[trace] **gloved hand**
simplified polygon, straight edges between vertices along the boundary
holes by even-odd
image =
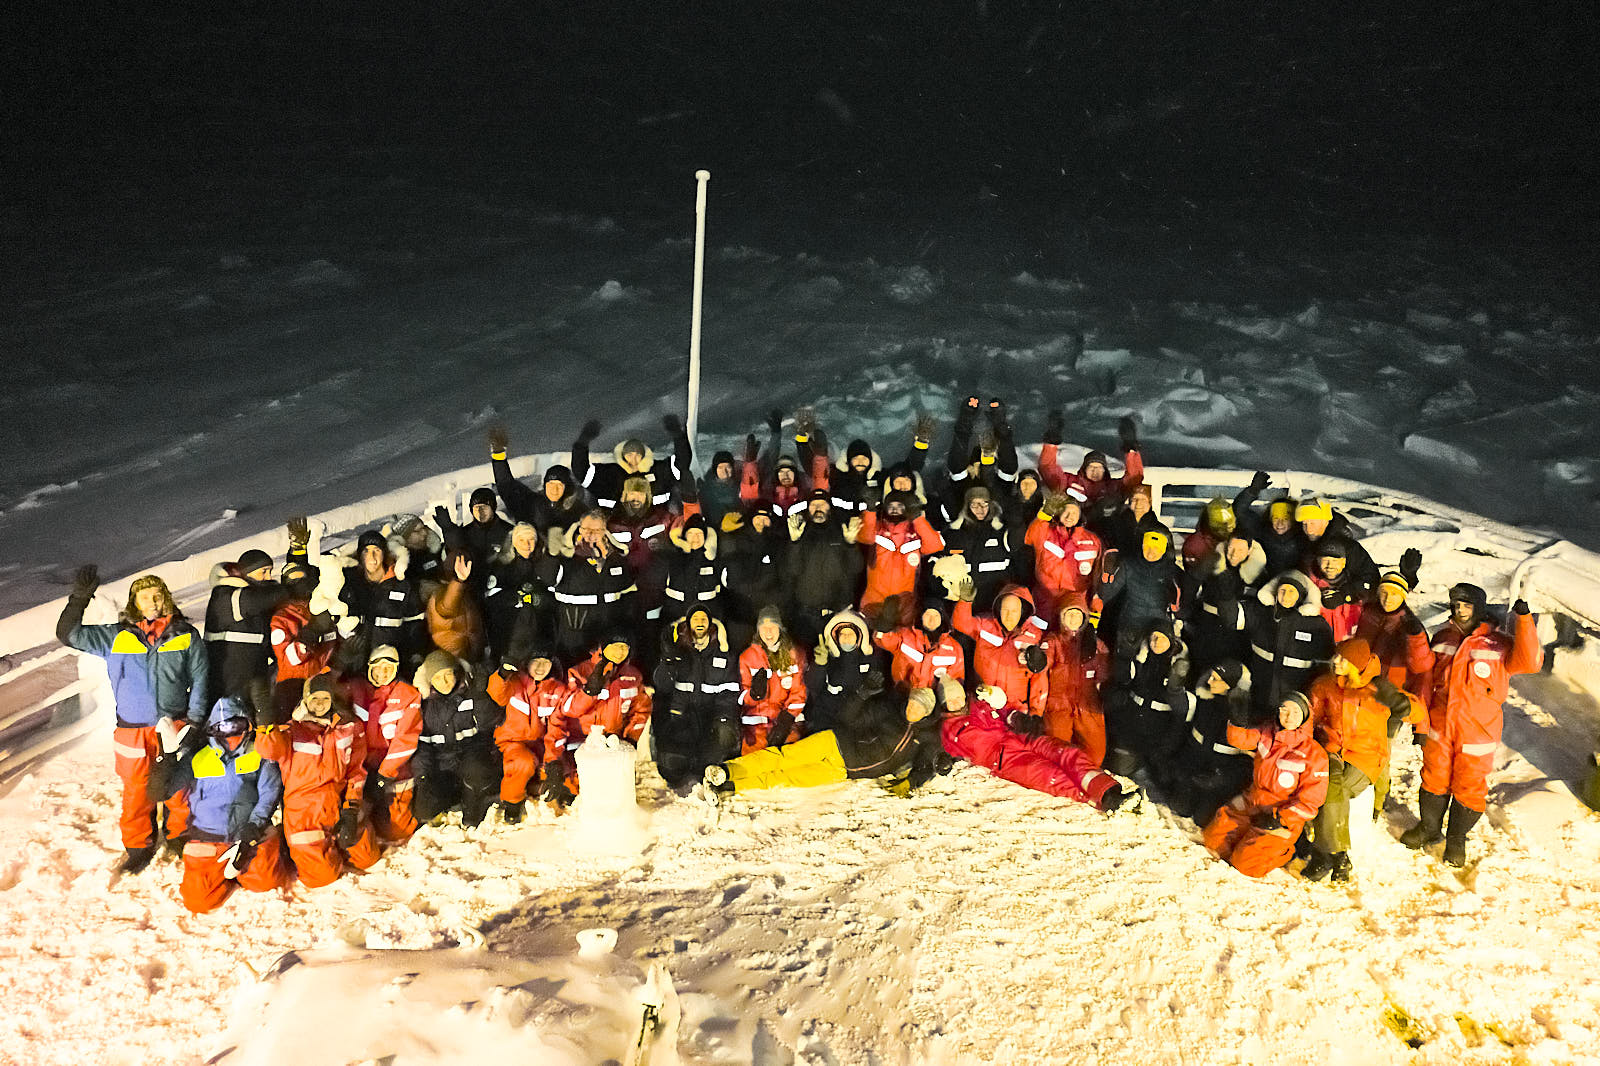
[[[1526,600],[1519,598],[1514,603],[1512,609],[1513,613],[1520,616],[1525,616],[1530,614],[1530,607]]]
[[[488,430],[488,440],[491,457],[505,457],[509,444],[509,435],[505,426],[495,425]]]
[[[934,755],[934,769],[936,774],[943,775],[951,771],[954,765],[954,758],[947,751],[941,750]]]
[[[797,442],[805,442],[810,440],[817,430],[817,423],[814,409],[809,406],[803,406],[797,410],[794,416],[795,428],[795,438]]]
[[[310,531],[308,519],[304,516],[295,516],[288,519],[286,526],[291,552],[303,551],[309,543],[310,537]]]
[[[974,580],[970,577],[962,579],[956,590],[958,600],[970,603],[975,601],[976,593],[977,589]]]
[[[979,396],[973,395],[967,397],[963,404],[959,407],[956,419],[956,428],[958,433],[968,433],[975,421],[980,408]]]
[[[454,525],[454,521],[450,514],[449,510],[443,505],[435,506],[433,513],[437,524],[441,530],[448,530]]]
[[[674,414],[665,414],[660,421],[663,428],[669,436],[674,437],[678,436],[682,432],[683,426],[681,420]]]
[[[747,434],[745,439],[744,458],[745,462],[755,462],[759,455],[759,444],[755,434]]]
[[[1009,434],[1010,429],[1007,409],[1004,401],[997,397],[990,399],[988,407],[988,419],[997,436],[1005,436]]]
[[[567,785],[563,777],[557,773],[550,773],[543,786],[541,797],[544,801],[556,804],[561,807],[567,806],[575,799],[575,795]]]
[[[1041,513],[1053,520],[1063,512],[1070,498],[1067,494],[1059,492],[1050,492],[1045,495],[1041,509]]]
[[[340,847],[347,850],[356,845],[361,836],[360,810],[357,804],[349,804],[342,809],[339,816],[337,830],[337,841]]]
[[[913,434],[913,443],[914,447],[925,449],[930,445],[932,438],[938,427],[938,422],[931,413],[923,412],[917,415],[914,425]]]
[[[768,697],[770,672],[764,668],[752,672],[750,687],[750,696],[752,700],[759,703]]]
[[[1324,608],[1334,608],[1340,606],[1344,598],[1344,594],[1339,590],[1334,587],[1330,586],[1321,590],[1321,600]]]
[[[607,662],[603,661],[591,674],[585,683],[583,691],[591,697],[598,697],[610,679],[614,671],[612,665]]]
[[[387,793],[392,791],[398,779],[378,772],[374,772],[369,777],[369,781],[374,788],[380,792]]]
[[[1425,732],[1419,731],[1413,726],[1412,735],[1412,741],[1415,746],[1420,748],[1424,746],[1429,735]]]
[[[249,821],[240,832],[239,842],[245,848],[253,850],[258,846],[264,838],[268,830],[268,825],[258,821]]]
[[[183,753],[178,751],[159,751],[153,761],[146,787],[147,797],[154,802],[161,803],[169,801],[179,790]]]
[[[499,677],[504,681],[509,681],[517,675],[520,669],[516,662],[505,660],[500,663],[496,672]]]
[[[71,598],[85,600],[90,599],[99,586],[98,569],[93,563],[80,567],[74,574],[72,585]]]
[[[1010,712],[1007,717],[1007,727],[1012,731],[1020,735],[1032,737],[1040,736],[1044,731],[1044,723],[1042,717],[1018,709]]]
[[[320,642],[325,635],[334,631],[336,627],[337,621],[331,612],[324,611],[313,615],[297,634],[297,640],[302,644],[311,645]]]
[[[576,442],[586,447],[597,438],[601,429],[601,423],[596,419],[589,419],[581,428]]]
[[[1229,699],[1227,703],[1227,716],[1230,724],[1243,728],[1251,728],[1254,724],[1250,707],[1248,701]]]
[[[1249,486],[1253,495],[1258,495],[1269,486],[1271,481],[1270,475],[1265,471],[1256,471]]]
[[[901,607],[904,595],[896,593],[887,597],[881,602],[870,623],[874,632],[888,632],[898,627],[900,623]]]
[[[1413,589],[1416,585],[1422,561],[1422,555],[1419,549],[1409,548],[1402,554],[1398,568],[1400,572]]]
[[[864,697],[876,696],[884,691],[887,681],[881,670],[872,669],[862,679],[857,692]]]
[[[1263,831],[1268,831],[1283,828],[1277,812],[1272,810],[1264,810],[1256,813],[1252,819],[1252,825],[1256,828]]]
[[[774,747],[779,746],[786,742],[794,725],[794,716],[787,711],[782,711],[774,718],[768,730],[766,741],[768,747]]]
[[[1118,435],[1121,448],[1124,453],[1138,450],[1139,446],[1135,419],[1131,415],[1120,418],[1118,425]]]
[[[783,413],[780,409],[774,408],[768,412],[766,419],[766,424],[769,430],[773,435],[777,435],[781,430],[783,419]]]
[[[1061,411],[1053,410],[1048,414],[1042,436],[1042,443],[1049,445],[1061,445],[1064,431],[1064,417]]]

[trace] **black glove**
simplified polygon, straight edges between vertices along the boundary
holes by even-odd
[[[597,697],[604,688],[612,673],[612,669],[609,663],[603,662],[591,673],[584,686],[583,692],[592,697]]]
[[[956,429],[958,434],[969,433],[976,419],[980,405],[979,396],[968,396],[959,409],[956,418]]]
[[[320,641],[322,637],[336,629],[336,620],[330,612],[324,611],[313,616],[302,628],[297,635],[299,641],[309,646]]]
[[[1041,735],[1044,730],[1044,723],[1042,718],[1019,709],[1011,711],[1007,718],[1007,725],[1010,730],[1020,735],[1032,737]]]
[[[1320,598],[1324,608],[1331,609],[1340,606],[1344,601],[1344,593],[1334,587],[1330,586],[1321,590]]]
[[[577,443],[586,447],[598,437],[601,427],[599,421],[595,419],[590,419],[581,428],[577,439]]]
[[[258,821],[251,821],[246,823],[240,834],[238,842],[242,845],[241,852],[241,860],[245,849],[252,851],[257,848],[267,833],[268,825]]]
[[[1137,430],[1135,422],[1131,415],[1122,417],[1118,424],[1118,435],[1121,448],[1124,453],[1138,450]]]
[[[1049,445],[1061,445],[1064,429],[1064,418],[1060,410],[1049,412],[1041,439],[1043,443]]]
[[[1398,568],[1401,574],[1413,589],[1416,585],[1422,561],[1422,555],[1419,549],[1409,548],[1402,554]]]
[[[1229,700],[1227,714],[1229,724],[1242,728],[1251,728],[1253,724],[1251,710],[1247,701],[1239,700]]]
[[[1428,734],[1424,732],[1420,732],[1413,728],[1412,735],[1412,741],[1415,746],[1420,748],[1424,746],[1427,740]]]
[[[758,702],[765,700],[768,694],[770,672],[765,669],[760,669],[752,673],[750,684],[750,696],[753,701]]]
[[[1250,488],[1252,495],[1259,496],[1270,484],[1271,479],[1269,474],[1265,471],[1257,471],[1254,475],[1250,484]]]
[[[768,747],[776,747],[786,742],[794,725],[794,717],[789,711],[782,711],[774,718],[769,728],[766,741]]]
[[[339,815],[337,831],[337,841],[340,847],[348,850],[356,845],[361,836],[360,810],[358,805],[351,804],[344,807]]]
[[[1518,598],[1514,603],[1512,609],[1513,613],[1520,616],[1525,616],[1530,614],[1530,608],[1526,600]]]
[[[438,505],[434,510],[433,514],[441,530],[447,530],[454,526],[454,521],[451,517],[448,509],[442,505]]]
[[[1263,831],[1268,831],[1283,828],[1277,812],[1273,810],[1263,810],[1255,814],[1251,820],[1254,827]]]
[[[947,752],[942,749],[936,753],[934,760],[934,769],[936,774],[943,775],[949,772],[954,767],[954,758]]]
[[[1010,429],[1007,409],[1003,400],[996,397],[990,400],[988,410],[989,421],[997,436],[1003,436],[1008,435]]]
[[[310,538],[309,520],[303,516],[296,516],[287,520],[286,527],[291,549],[303,550],[309,542]]]
[[[747,434],[745,439],[744,458],[746,462],[755,462],[759,454],[759,444],[755,434]]]
[[[369,785],[373,788],[380,792],[386,793],[392,790],[397,780],[397,778],[387,776],[378,772],[374,772],[369,777]]]
[[[179,790],[183,752],[159,752],[154,759],[146,788],[147,796],[151,801],[160,803],[169,801]]]
[[[488,441],[491,455],[505,455],[509,446],[509,435],[506,427],[501,425],[491,426],[488,432]]]
[[[881,670],[873,669],[863,677],[858,688],[858,695],[864,698],[878,695],[884,691],[887,681]]]
[[[557,773],[552,773],[544,784],[541,796],[543,800],[565,807],[575,799],[575,795],[567,786],[563,777]]]
[[[773,435],[775,435],[781,432],[783,417],[783,413],[780,409],[774,408],[769,411],[766,420],[766,424]]]
[[[661,424],[669,436],[676,437],[681,432],[683,427],[680,419],[674,414],[667,414],[662,417]]]
[[[504,681],[509,681],[519,673],[519,667],[515,662],[507,661],[502,661],[498,667],[497,674]]]
[[[73,579],[71,597],[75,599],[86,600],[91,599],[99,584],[97,565],[90,564],[80,567],[75,573]]]

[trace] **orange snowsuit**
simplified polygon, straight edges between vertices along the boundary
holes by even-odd
[[[1008,706],[1025,709],[1034,714],[1040,714],[1045,710],[1046,683],[1036,683],[1020,660],[1021,649],[1041,642],[1047,624],[1035,614],[1033,597],[1027,589],[1015,584],[1004,586],[996,595],[994,608],[998,611],[1001,599],[1009,595],[1017,596],[1022,604],[1022,619],[1016,628],[1007,632],[994,614],[974,615],[971,602],[957,601],[953,613],[952,622],[954,629],[975,641],[974,669],[979,683],[999,687],[1005,692]]]
[[[941,633],[935,641],[930,640],[927,632],[919,627],[905,627],[874,635],[874,644],[891,654],[891,677],[896,684],[910,688],[930,688],[939,676],[959,682],[965,681],[965,656],[960,646],[948,632]]]
[[[354,716],[327,724],[305,719],[258,732],[258,750],[279,764],[283,782],[283,834],[301,882],[310,889],[324,886],[336,880],[346,859],[359,870],[371,867],[381,856],[372,824],[363,821],[359,840],[346,851],[335,839],[343,806],[361,804],[367,776],[364,724]]]
[[[806,649],[790,642],[788,667],[774,669],[773,656],[757,638],[739,657],[740,677],[740,704],[742,733],[741,755],[767,748],[770,727],[780,714],[788,713],[795,721],[786,735],[776,740],[779,745],[800,739],[808,695],[805,673],[810,656]],[[758,671],[767,671],[767,687],[765,696],[757,701],[752,694],[752,682]]]
[[[538,774],[545,751],[550,718],[557,714],[573,691],[564,678],[553,675],[537,682],[524,672],[507,680],[497,673],[491,675],[487,683],[487,694],[491,700],[505,709],[505,720],[495,729],[495,741],[501,752],[503,765],[500,799],[508,803],[520,803],[528,798],[528,787]]]
[[[1105,724],[1100,692],[1110,672],[1109,653],[1104,642],[1096,638],[1093,652],[1086,655],[1082,632],[1057,631],[1045,636],[1044,645],[1048,660],[1044,718],[1047,735],[1079,747],[1097,768],[1103,764],[1107,746]]]
[[[1068,529],[1055,520],[1035,518],[1028,527],[1024,542],[1034,549],[1034,597],[1045,616],[1054,617],[1059,607],[1069,593],[1087,593],[1099,587],[1096,576],[1103,550],[1102,542],[1097,535],[1081,525]]]
[[[397,679],[379,690],[364,683],[358,684],[351,696],[357,716],[365,722],[365,766],[368,772],[378,774],[388,781],[386,802],[371,812],[380,837],[391,842],[403,841],[416,831],[417,823],[411,811],[414,783],[411,766],[422,728],[421,695],[410,683]]]
[[[1388,725],[1394,709],[1379,698],[1374,682],[1381,667],[1380,659],[1373,655],[1356,686],[1344,687],[1333,673],[1323,673],[1309,687],[1307,694],[1310,701],[1314,733],[1327,754],[1339,756],[1375,783],[1388,761],[1390,742]],[[1412,705],[1411,720],[1422,721],[1420,703]]]
[[[1326,752],[1313,738],[1310,718],[1294,730],[1286,730],[1270,725],[1258,729],[1227,725],[1228,744],[1255,754],[1252,784],[1247,791],[1219,810],[1203,832],[1205,846],[1247,876],[1260,877],[1286,864],[1293,855],[1295,842],[1306,824],[1319,811],[1328,790],[1328,760]],[[1254,817],[1271,811],[1281,824],[1279,830],[1261,829],[1254,825]]]
[[[1542,666],[1542,652],[1532,615],[1513,615],[1515,630],[1510,636],[1481,621],[1468,634],[1449,621],[1435,634],[1431,648],[1433,657],[1428,694],[1429,736],[1424,746],[1422,789],[1437,794],[1449,794],[1470,809],[1481,812],[1485,808],[1487,792],[1486,779],[1501,739],[1504,703],[1512,676],[1535,672]]]
[[[639,668],[630,661],[624,662],[595,696],[583,690],[602,659],[602,652],[597,648],[587,660],[570,669],[568,676],[569,692],[561,707],[548,718],[545,742],[545,762],[561,766],[568,788],[576,795],[578,787],[575,753],[589,733],[598,728],[636,744],[650,718],[653,702],[652,694]]]
[[[916,585],[921,558],[943,551],[945,546],[940,535],[923,516],[893,523],[882,520],[876,511],[867,511],[861,517],[861,526],[856,536],[857,543],[870,546],[866,588],[859,605],[863,613],[869,619],[875,617],[882,602],[890,596],[901,596],[899,624],[908,626],[914,624],[916,613]]]
[[[475,662],[484,651],[485,631],[482,609],[468,582],[461,581],[452,573],[447,581],[429,597],[424,607],[424,613],[430,637],[434,645],[465,662]]]

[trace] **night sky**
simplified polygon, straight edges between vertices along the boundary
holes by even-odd
[[[1026,199],[1085,211],[1168,213],[1244,210],[1410,226],[1538,228],[1566,233],[1596,220],[1594,131],[1600,123],[1594,5],[1498,5],[1015,2],[584,2],[580,3],[388,4],[342,18],[323,5],[185,5],[114,25],[84,16],[27,30],[13,42],[24,87],[9,108],[11,163],[32,210],[160,184],[271,182],[321,158],[381,159],[386,167],[517,176],[536,192],[581,180],[590,191],[627,199],[704,166],[790,189],[824,185]]]

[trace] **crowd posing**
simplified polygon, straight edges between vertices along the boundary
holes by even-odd
[[[1062,415],[1048,416],[1038,468],[1021,469],[1005,404],[968,397],[956,413],[949,451],[928,469],[934,420],[920,418],[904,455],[889,464],[863,439],[835,450],[811,411],[796,414],[791,449],[781,411],[736,454],[719,450],[697,475],[680,421],[664,417],[670,456],[632,438],[596,458],[597,421],[583,427],[568,466],[550,466],[535,487],[512,476],[504,430],[489,434],[495,486],[471,494],[469,512],[403,516],[331,555],[310,555],[311,525],[291,519],[285,564],[256,549],[216,571],[202,631],[182,615],[160,576],[136,578],[119,622],[83,624],[99,575],[82,567],[56,630],[64,645],[106,659],[116,702],[115,765],[123,786],[121,871],[137,874],[159,855],[182,855],[182,902],[194,912],[217,908],[232,890],[326,885],[457,809],[463,825],[520,821],[530,801],[565,808],[581,790],[576,752],[595,733],[637,743],[648,727],[657,771],[679,794],[742,792],[872,777],[905,795],[964,759],[1020,785],[1115,811],[1138,785],[1203,828],[1206,847],[1244,873],[1258,877],[1300,858],[1305,879],[1349,879],[1351,805],[1370,788],[1375,819],[1387,795],[1391,743],[1405,725],[1424,752],[1419,822],[1401,837],[1413,849],[1444,843],[1443,861],[1464,865],[1467,835],[1482,814],[1510,676],[1538,669],[1543,655],[1525,602],[1498,613],[1470,583],[1450,589],[1450,616],[1430,638],[1406,602],[1422,562],[1414,549],[1381,573],[1344,519],[1321,500],[1274,498],[1265,472],[1231,500],[1216,498],[1181,543],[1153,512],[1133,420],[1120,423],[1121,474],[1096,450],[1073,471],[1061,466]]]

